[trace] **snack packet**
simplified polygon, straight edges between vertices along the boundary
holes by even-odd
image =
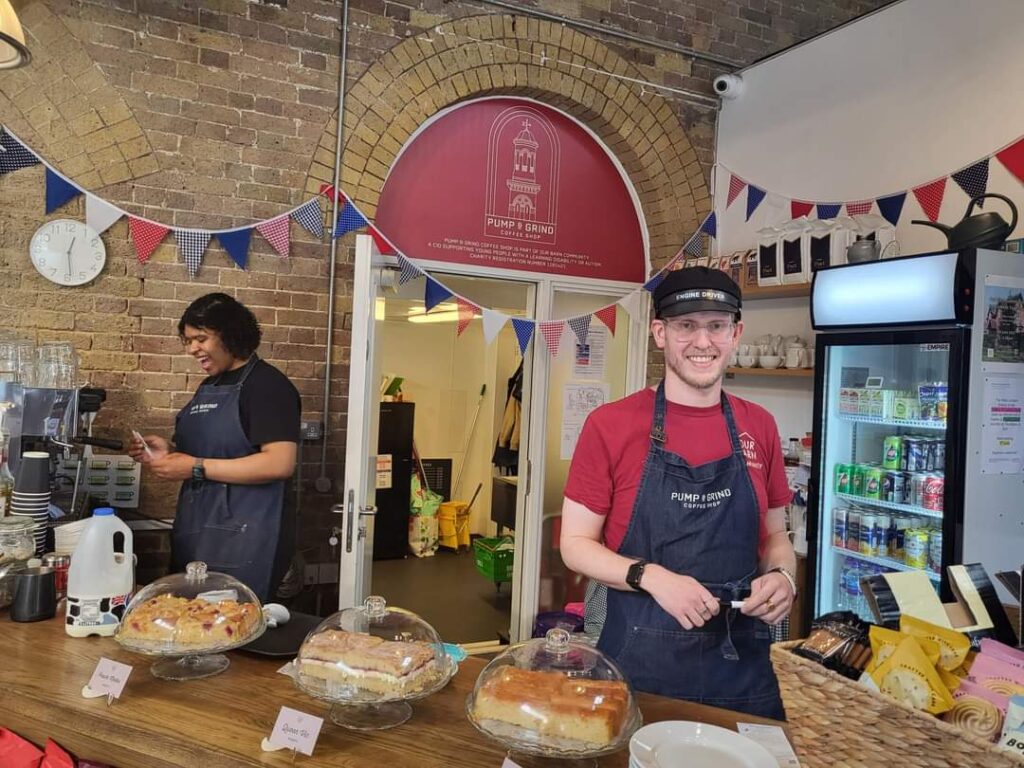
[[[1007,696],[1024,695],[1024,669],[1020,669],[1000,659],[981,653],[976,659],[971,667],[969,679],[996,693]]]
[[[1024,731],[1024,696],[1011,696],[1008,701],[1008,705],[1002,733],[1002,737],[1005,738],[1011,733],[1015,731]]]
[[[969,681],[965,681],[954,697],[954,705],[949,711],[942,715],[942,719],[966,732],[988,741],[994,741],[1000,737],[1003,728],[1007,699]]]
[[[870,627],[869,634],[872,652],[872,659],[866,670],[869,674],[883,664],[903,641],[912,636],[880,626],[874,625]],[[939,644],[935,641],[921,637],[915,638],[931,664],[934,666],[938,664],[940,653]]]
[[[900,615],[900,630],[908,634],[929,639],[938,643],[940,648],[939,666],[946,670],[951,672],[962,665],[970,648],[970,641],[967,636],[954,630],[938,626],[914,617],[906,615]]]
[[[902,704],[934,714],[944,713],[953,707],[953,698],[915,637],[907,637],[897,647],[888,658],[870,675],[880,690]]]
[[[980,644],[980,650],[981,654],[996,658],[1020,669],[1024,670],[1024,651],[1018,650],[991,638],[982,638]]]

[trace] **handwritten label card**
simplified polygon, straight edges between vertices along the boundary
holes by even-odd
[[[109,698],[119,698],[132,671],[132,666],[107,659],[101,657],[90,679],[88,686],[92,691],[105,693]]]
[[[278,717],[269,740],[273,745],[296,750],[308,756],[312,756],[324,719],[286,707],[281,707]]]

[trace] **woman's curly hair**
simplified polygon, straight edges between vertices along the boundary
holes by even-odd
[[[187,308],[178,323],[178,333],[183,340],[185,325],[216,332],[227,350],[237,359],[243,360],[249,358],[259,346],[262,334],[258,321],[250,309],[229,295],[217,292],[204,295],[193,301]]]

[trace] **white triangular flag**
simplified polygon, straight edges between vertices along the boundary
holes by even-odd
[[[508,316],[496,311],[484,308],[482,311],[482,318],[484,335],[487,343],[491,343],[507,322]]]
[[[124,212],[93,194],[86,194],[86,224],[98,234],[102,234],[123,216]]]
[[[646,323],[647,318],[641,317],[642,305],[642,297],[643,289],[638,289],[620,299],[618,303],[629,315],[633,322],[642,322]]]

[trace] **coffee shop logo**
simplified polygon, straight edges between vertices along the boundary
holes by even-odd
[[[558,193],[560,172],[560,147],[558,137],[550,121],[540,111],[527,107],[513,107],[503,111],[494,119],[489,133],[487,167],[485,220],[484,236],[553,245],[556,241]]]

